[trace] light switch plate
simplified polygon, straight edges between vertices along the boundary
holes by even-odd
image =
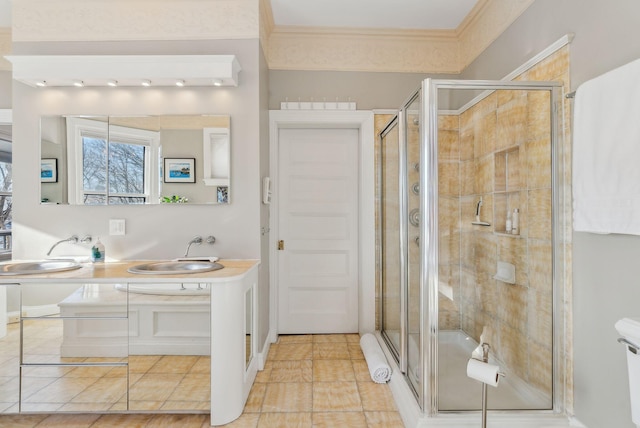
[[[126,235],[125,219],[110,219],[109,222],[109,234],[113,236],[116,235]]]

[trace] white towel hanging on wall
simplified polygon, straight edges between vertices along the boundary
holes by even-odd
[[[574,230],[598,233],[615,233],[640,235],[640,60],[636,60],[584,83],[576,90],[574,121],[573,154],[573,206]]]

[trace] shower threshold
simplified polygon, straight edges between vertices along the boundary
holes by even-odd
[[[481,409],[481,383],[466,376],[467,363],[473,350],[478,346],[477,342],[460,330],[439,332],[439,343],[438,356],[439,366],[438,389],[439,411],[446,411],[477,410]],[[551,396],[543,393],[533,387],[525,381],[511,373],[504,363],[492,359],[490,354],[490,363],[499,365],[502,371],[507,373],[506,377],[501,379],[497,387],[488,387],[488,408],[496,410],[550,410],[552,406]]]
[[[461,330],[439,331],[439,340],[438,359],[439,363],[438,392],[439,411],[444,412],[454,411],[481,410],[481,384],[477,381],[466,376],[467,363],[478,343]],[[552,406],[552,400],[550,396],[539,391],[521,379],[512,374],[504,364],[491,358],[490,363],[499,365],[502,371],[507,373],[506,377],[501,379],[498,387],[488,387],[488,409],[493,410],[550,410]],[[418,354],[418,346],[419,338],[418,334],[409,334],[409,361],[419,361]],[[419,369],[409,369],[408,375],[414,384],[419,383]],[[399,343],[397,331],[386,331],[394,343]]]

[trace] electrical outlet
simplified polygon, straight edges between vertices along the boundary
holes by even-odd
[[[113,236],[116,235],[126,235],[125,219],[110,219],[109,222],[109,234]]]

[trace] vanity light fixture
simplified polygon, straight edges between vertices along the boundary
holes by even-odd
[[[69,87],[75,81],[83,81],[85,87],[105,87],[110,80],[117,81],[118,88],[129,87],[139,87],[144,79],[146,86],[160,87],[175,87],[177,81],[183,81],[184,86],[194,87],[229,86],[238,86],[238,77],[241,67],[234,55],[9,55],[5,57],[12,63],[13,79],[33,87],[40,81],[47,81],[47,87]]]
[[[42,81],[38,81],[36,82],[36,86],[41,87],[45,87],[47,86],[47,82],[43,80]]]
[[[142,80],[141,83],[142,86],[146,87],[150,87],[151,85],[151,81],[149,80]]]
[[[79,87],[84,87],[84,82],[81,80],[75,80],[73,83],[74,86]]]
[[[175,85],[179,87],[183,87],[185,86],[185,82],[186,81],[178,79],[180,80],[176,80],[175,84],[177,84]]]
[[[117,87],[118,85],[118,84],[117,80],[109,80],[107,83],[108,86],[113,87]]]

